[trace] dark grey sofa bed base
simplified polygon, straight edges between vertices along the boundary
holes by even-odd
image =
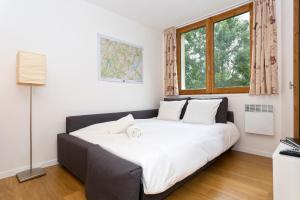
[[[87,200],[161,200],[166,198],[167,196],[193,177],[197,172],[183,180],[179,182],[171,188],[162,193],[154,195],[145,195],[143,191],[142,179],[142,168],[137,165],[108,152],[99,146],[88,142],[68,134],[68,133],[93,124],[114,120],[124,116],[130,113],[137,119],[142,119],[151,118],[157,116],[158,110],[149,110],[145,111],[141,111],[127,112],[108,114],[90,115],[70,117],[67,118],[67,133],[58,134],[58,162],[80,180],[85,184]],[[228,121],[233,121],[233,113],[228,111]],[[214,161],[211,161],[197,171],[201,171],[210,165]]]

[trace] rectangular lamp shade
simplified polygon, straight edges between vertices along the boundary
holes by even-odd
[[[20,84],[41,85],[45,85],[46,83],[46,56],[41,54],[33,53],[29,52],[19,51],[17,55],[17,83]]]

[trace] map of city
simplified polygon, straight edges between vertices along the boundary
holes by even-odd
[[[100,36],[99,38],[100,52],[99,50],[100,56],[100,64],[99,71],[101,80],[111,81],[130,82],[143,82],[143,48],[139,47],[112,39],[108,37]]]

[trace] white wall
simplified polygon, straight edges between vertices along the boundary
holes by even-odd
[[[250,96],[247,94],[230,94],[218,95],[221,96],[227,96],[229,99],[229,110],[233,111],[235,116],[235,122],[241,133],[241,137],[238,143],[235,147],[236,150],[259,155],[267,156],[271,156],[278,144],[280,139],[284,137],[293,135],[293,91],[289,89],[289,81],[293,81],[293,5],[293,0],[276,0],[277,8],[276,8],[278,24],[278,51],[279,73],[279,82],[280,94],[275,96]],[[244,104],[274,104],[275,120],[275,136],[267,136],[244,133]],[[203,96],[219,96],[217,95],[200,95]]]
[[[72,115],[98,113],[157,108],[159,100],[162,96],[162,41],[161,32],[154,30],[107,11],[82,0],[0,0],[0,178],[5,176],[12,175],[29,164],[29,87],[16,85],[16,69],[15,65],[17,50],[23,50],[44,53],[48,58],[47,86],[35,88],[33,100],[33,138],[34,164],[52,164],[56,162],[56,134],[65,131],[65,116]],[[98,82],[97,71],[97,33],[108,35],[144,47],[144,84],[127,84],[103,82]]]

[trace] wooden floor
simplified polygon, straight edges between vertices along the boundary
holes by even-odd
[[[210,167],[198,175],[169,197],[168,200],[268,200],[272,199],[272,164],[271,159],[232,151],[221,157]],[[18,183],[15,177],[8,178],[0,180],[0,200],[85,200],[84,187],[81,183],[60,166],[54,166],[46,169],[47,175],[38,179],[23,183]]]

